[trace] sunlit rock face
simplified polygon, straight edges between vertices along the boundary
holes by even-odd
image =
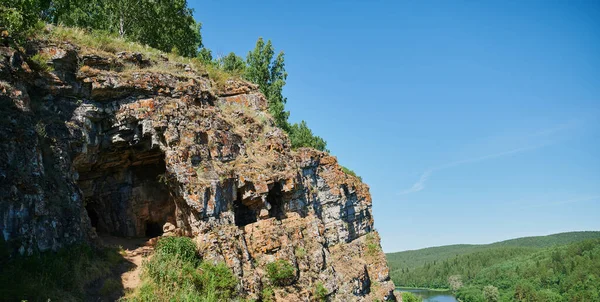
[[[289,285],[275,288],[275,298],[288,301],[314,300],[317,287],[324,287],[331,301],[396,300],[378,234],[374,231],[369,190],[358,178],[345,174],[333,156],[311,149],[291,150],[288,136],[277,127],[266,110],[267,102],[256,85],[238,80],[216,83],[198,67],[129,52],[110,53],[60,42],[34,41],[22,52],[0,46],[0,223],[3,245],[21,254],[58,249],[79,241],[93,241],[98,233],[126,237],[156,237],[164,232],[194,237],[204,261],[224,261],[240,279],[239,295],[257,299],[264,288],[272,286],[265,270],[267,264],[276,260],[287,260],[295,269],[295,276]],[[45,54],[52,70],[42,71],[29,65],[27,58],[36,53]]]

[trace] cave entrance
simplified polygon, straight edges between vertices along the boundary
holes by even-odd
[[[145,232],[145,236],[148,237],[152,238],[153,237],[157,237],[163,235],[163,226],[159,224],[161,223],[155,222],[146,222]]]
[[[78,183],[83,193],[86,204],[86,210],[92,225],[100,235],[109,235],[123,237],[155,237],[163,234],[163,225],[168,222],[176,225],[175,213],[176,206],[165,181],[166,167],[163,153],[158,150],[136,150],[132,149],[100,153],[95,165],[77,167],[80,177]]]
[[[98,216],[97,214],[90,205],[86,205],[86,211],[90,220],[92,227],[96,228],[97,230],[98,226]]]
[[[267,197],[267,201],[270,205],[269,213],[269,217],[273,217],[280,220],[285,218],[284,207],[282,188],[280,183],[277,181],[269,191]]]
[[[241,227],[251,223],[257,222],[257,217],[256,212],[246,205],[242,204],[242,195],[241,191],[238,191],[237,198],[234,202],[233,207],[234,205],[234,218],[236,226]]]

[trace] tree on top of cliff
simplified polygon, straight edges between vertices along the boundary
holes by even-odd
[[[287,73],[285,70],[284,53],[280,52],[275,59],[273,58],[275,53],[273,46],[270,40],[265,43],[263,39],[259,38],[254,49],[247,54],[247,67],[245,71],[245,78],[254,83],[258,84],[262,93],[267,97],[270,112],[279,127],[289,131],[289,125],[287,120],[289,116],[289,112],[284,110],[284,106],[287,100],[282,94],[283,87],[286,83]]]
[[[323,138],[314,135],[307,125],[305,121],[291,125],[288,121],[289,111],[285,111],[285,105],[287,98],[283,96],[282,91],[287,79],[287,72],[285,71],[284,54],[282,51],[274,58],[275,51],[270,39],[265,43],[263,39],[259,38],[254,49],[248,53],[244,76],[246,79],[259,85],[261,92],[267,97],[270,113],[274,118],[278,127],[286,131],[289,135],[293,148],[306,147],[310,147],[322,151],[327,151],[326,146],[326,142]]]
[[[222,68],[226,71],[232,73],[240,73],[244,71],[246,66],[244,61],[241,57],[237,56],[234,52],[230,52],[227,56],[223,57],[220,61]]]
[[[303,119],[300,124],[296,123],[296,124],[291,125],[290,138],[292,144],[292,148],[305,147],[310,147],[322,151],[326,150],[326,141],[318,136],[314,136],[311,129],[307,125]]]
[[[202,40],[200,32],[201,25],[193,17],[193,10],[187,7],[187,0],[128,0],[112,1],[90,0],[58,0],[53,2],[52,12],[53,10],[52,22],[66,25],[107,31],[164,51],[171,51],[186,57],[196,56],[198,48],[202,46]]]
[[[20,39],[26,37],[39,21],[40,13],[48,8],[47,1],[35,0],[3,0],[0,4],[0,30],[4,31],[5,29],[13,38]]]
[[[42,20],[52,23],[75,27],[104,31],[168,52],[174,52],[185,57],[195,57],[202,44],[202,40],[200,32],[201,26],[193,17],[193,10],[187,7],[187,0],[121,0],[117,1],[85,0],[5,0],[0,6],[0,22],[8,24],[9,30],[18,35],[33,27],[38,20]]]

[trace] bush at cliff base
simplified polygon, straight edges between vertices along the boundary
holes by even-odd
[[[224,263],[215,264],[208,262],[202,262],[191,239],[186,237],[167,237],[159,240],[156,247],[155,252],[151,259],[143,263],[142,284],[127,300],[134,301],[222,301],[233,298],[238,281],[228,267]]]

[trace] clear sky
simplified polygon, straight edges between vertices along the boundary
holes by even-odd
[[[244,58],[259,36],[272,40],[277,50],[283,50],[289,77],[284,90],[293,123],[305,119],[314,132],[327,140],[328,147],[341,163],[356,171],[370,185],[376,227],[381,234],[384,251],[389,252],[458,243],[486,243],[517,237],[580,230],[600,230],[600,1],[532,1],[222,1],[189,1],[197,20],[203,23],[203,43],[215,53],[223,55],[233,51]]]

